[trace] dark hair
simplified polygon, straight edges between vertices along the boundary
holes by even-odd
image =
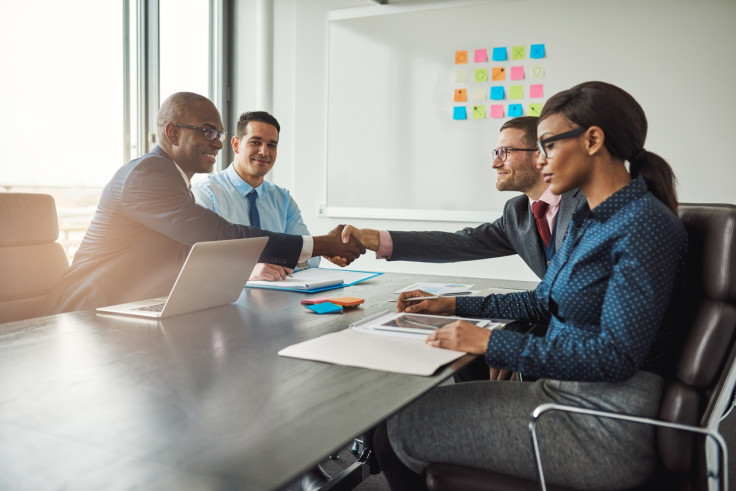
[[[538,117],[534,116],[521,116],[508,120],[501,126],[500,131],[502,131],[508,128],[521,129],[524,133],[525,144],[529,147],[536,147]]]
[[[677,198],[675,188],[675,176],[669,164],[661,156],[643,149],[647,131],[647,121],[643,109],[630,94],[618,87],[604,82],[594,81],[580,84],[552,96],[545,104],[539,117],[539,121],[559,112],[572,122],[584,128],[599,126],[605,134],[604,144],[611,155],[615,158],[629,162],[629,172],[633,179],[640,175],[644,178],[650,191],[674,212],[677,212]]]
[[[251,111],[249,112],[245,112],[240,115],[237,125],[237,131],[236,136],[240,139],[246,133],[246,129],[249,122],[254,121],[266,123],[275,127],[280,134],[280,126],[276,118],[267,112],[263,111]]]

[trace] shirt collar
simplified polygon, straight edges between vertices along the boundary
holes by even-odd
[[[649,191],[643,177],[639,176],[609,197],[589,212],[589,216],[601,222],[604,222],[614,215],[630,202],[640,198]]]
[[[559,206],[561,199],[561,195],[557,195],[553,194],[548,186],[538,200],[533,200],[529,197],[529,202],[531,206],[534,202],[543,201],[547,203],[550,207],[554,208]]]
[[[175,166],[180,173],[185,182],[188,189],[191,189],[191,184],[190,180],[184,172],[179,166],[161,147],[157,145],[151,152],[152,153],[168,158]]]
[[[244,198],[254,189],[260,198],[263,184],[255,188],[253,187],[240,177],[236,171],[232,162],[225,171],[225,174],[230,182],[239,194]]]

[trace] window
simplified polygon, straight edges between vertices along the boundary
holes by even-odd
[[[145,153],[152,145],[147,135],[155,132],[155,113],[161,101],[173,92],[187,90],[213,98],[212,82],[219,79],[211,67],[222,65],[212,62],[210,11],[222,12],[223,0],[36,0],[32,2],[0,2],[0,41],[3,47],[0,59],[5,74],[0,79],[0,91],[6,96],[0,126],[0,146],[4,153],[0,166],[0,192],[37,192],[52,194],[56,200],[60,225],[60,240],[71,259],[85,232],[104,186],[119,167],[129,160]],[[148,32],[141,32],[147,10],[158,8],[158,15],[150,15]],[[145,66],[145,59],[149,64],[159,62],[156,67]],[[153,56],[145,51],[159,49]]]

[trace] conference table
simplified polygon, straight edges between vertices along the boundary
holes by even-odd
[[[161,320],[146,320],[81,311],[0,324],[0,489],[244,489],[267,490],[283,488],[307,470],[424,393],[441,383],[474,357],[467,354],[428,377],[386,372],[284,357],[277,354],[283,347],[342,329],[365,316],[396,309],[387,300],[398,297],[393,292],[419,281],[469,283],[475,288],[531,289],[533,282],[387,273],[355,285],[316,294],[246,288],[236,303]],[[360,307],[335,314],[318,315],[306,309],[299,300],[316,296],[352,296],[366,299]]]

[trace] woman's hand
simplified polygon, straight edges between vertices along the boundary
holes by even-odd
[[[412,301],[405,301],[409,298],[416,297],[434,296],[432,294],[419,290],[405,292],[401,293],[397,301],[397,308],[399,312],[432,314],[437,315],[453,315],[455,312],[455,297],[441,297],[434,300]]]
[[[491,335],[491,331],[477,326],[470,322],[461,320],[455,321],[439,329],[427,337],[425,342],[434,347],[445,348],[475,354],[485,354],[489,339]]]

